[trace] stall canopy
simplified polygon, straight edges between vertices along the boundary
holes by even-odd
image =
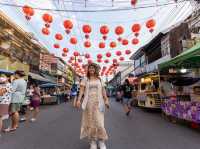
[[[0,73],[3,74],[10,74],[10,75],[15,73],[12,71],[7,70],[3,69],[0,69]]]
[[[44,82],[48,82],[55,83],[53,80],[47,79],[38,74],[33,73],[29,72],[29,76],[33,79]]]
[[[61,84],[51,83],[44,83],[46,84],[41,84],[40,87],[43,88],[48,88],[57,87],[61,87],[62,85]]]
[[[173,58],[170,60],[163,63],[159,64],[159,70],[164,70],[172,68],[200,68],[200,43],[199,43],[190,49],[182,53],[174,58]]]

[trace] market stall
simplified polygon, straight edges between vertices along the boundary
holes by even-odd
[[[198,124],[200,124],[200,84],[199,79],[200,81],[200,75],[199,71],[200,67],[200,44],[197,44],[197,45],[186,51],[174,58],[169,61],[166,62],[159,65],[160,72],[163,73],[168,73],[169,78],[170,76],[170,80],[174,87],[174,92],[171,97],[170,99],[164,101],[162,105],[162,109],[163,113],[167,115],[175,118],[187,121]]]
[[[47,83],[40,85],[42,95],[41,98],[41,103],[44,104],[53,104],[51,103],[60,104],[62,102],[64,98],[64,94],[62,92],[61,88],[63,88],[63,85],[62,84],[50,83]]]
[[[150,108],[154,108],[155,109],[160,108],[161,102],[160,94],[159,89],[159,75],[155,73],[150,73],[139,77],[139,82],[137,95],[138,105],[140,107]]]

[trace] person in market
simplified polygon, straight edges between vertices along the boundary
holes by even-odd
[[[35,122],[37,119],[37,117],[39,113],[39,108],[41,100],[40,88],[39,87],[35,82],[34,84],[33,84],[30,86],[29,93],[28,92],[30,99],[30,104],[27,108],[26,114],[24,119],[21,119],[22,122],[22,120],[24,121],[28,120],[33,110],[33,116],[30,120],[31,122]]]
[[[167,77],[161,77],[160,80],[160,84],[161,98],[164,99],[169,99],[172,93],[172,89],[173,89],[172,85],[169,81],[168,83]]]
[[[106,94],[106,91],[103,82],[99,77],[99,72],[100,68],[97,64],[93,63],[90,63],[88,67],[87,73],[87,77],[82,80],[80,84],[80,93],[78,97],[77,105],[79,108],[82,107],[83,111],[81,129],[80,139],[87,138],[90,142],[90,149],[97,149],[97,141],[98,141],[100,149],[106,149],[105,141],[109,138],[108,137],[106,130],[104,126],[104,116],[106,107],[109,108],[109,100]],[[82,98],[83,96],[84,94],[84,98]]]
[[[130,84],[128,79],[126,79],[124,83],[121,87],[122,94],[123,98],[123,104],[124,110],[127,116],[129,116],[131,111],[131,107],[130,103],[132,100],[131,101],[132,97],[132,94],[133,88],[131,84]]]
[[[3,129],[3,119],[6,115],[7,117],[9,113],[9,106],[11,102],[11,96],[12,90],[11,85],[7,76],[3,74],[1,75],[0,76],[0,136],[1,138],[1,133]]]
[[[28,116],[29,116],[29,110],[33,110],[31,106],[30,108],[30,104],[32,99],[33,87],[32,83],[28,82],[31,84],[27,89],[26,94],[26,98],[25,96],[26,100],[24,106],[23,104],[24,110],[23,108],[24,111],[22,115],[24,115],[20,118],[20,122],[22,122],[26,121]]]
[[[16,70],[15,73],[15,79],[12,83],[12,95],[10,108],[11,120],[12,123],[10,128],[5,129],[5,132],[9,132],[14,131],[18,128],[19,124],[19,113],[22,103],[24,102],[25,96],[26,91],[27,83],[24,78],[25,74],[24,71],[20,70]]]
[[[73,103],[73,106],[76,107],[77,99],[78,92],[78,88],[76,84],[73,84],[71,90],[70,97]]]
[[[33,87],[32,97],[31,101],[31,105],[30,105],[33,109],[33,118],[30,119],[31,122],[35,122],[37,119],[37,117],[39,113],[39,109],[41,98],[40,89],[38,85],[36,84],[34,84]]]
[[[121,86],[119,85],[116,90],[116,100],[117,102],[121,102],[122,104],[122,97]]]

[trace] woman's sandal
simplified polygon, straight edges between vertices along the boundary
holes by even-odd
[[[6,128],[8,129],[4,129],[3,132],[8,133],[8,132],[12,132],[16,131],[17,128]]]

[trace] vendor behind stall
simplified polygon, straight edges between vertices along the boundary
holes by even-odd
[[[167,77],[161,77],[160,80],[160,85],[161,97],[164,99],[169,99],[172,92],[173,88],[172,84],[169,82],[168,83]]]

